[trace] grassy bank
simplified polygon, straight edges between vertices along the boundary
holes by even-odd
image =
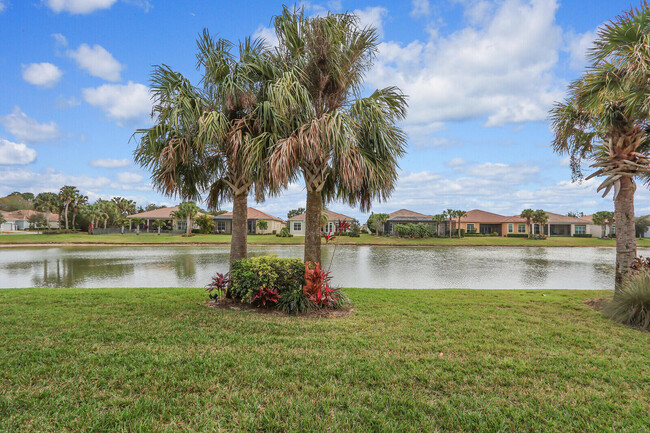
[[[342,244],[365,245],[410,246],[513,246],[588,247],[615,246],[615,240],[605,240],[597,238],[553,237],[543,240],[532,240],[525,238],[484,237],[446,238],[408,239],[393,237],[376,237],[368,234],[364,234],[357,238],[349,237],[339,237],[332,242]],[[92,236],[85,233],[75,234],[46,235],[32,234],[10,235],[0,235],[0,245],[29,244],[150,244],[230,244],[231,235],[198,235],[188,238],[178,235],[163,234],[159,236],[155,233],[98,235]],[[304,237],[279,238],[273,235],[248,235],[248,244],[283,244],[292,245],[304,243]],[[642,247],[650,247],[650,239],[637,239],[638,245]]]
[[[612,323],[582,303],[586,298],[610,296],[611,292],[545,291],[468,291],[348,290],[357,310],[351,317],[332,319],[301,319],[210,309],[202,305],[205,297],[200,289],[26,289],[0,291],[0,431],[319,431],[589,432],[612,431],[645,431],[649,422],[650,335]]]

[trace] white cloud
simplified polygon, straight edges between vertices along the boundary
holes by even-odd
[[[130,184],[137,183],[141,182],[143,178],[142,175],[136,173],[126,172],[121,172],[117,174],[117,178],[119,182],[126,184]]]
[[[94,88],[87,88],[82,90],[85,101],[94,106],[103,110],[109,118],[115,120],[118,124],[122,125],[126,123],[142,120],[151,113],[152,106],[152,102],[148,87],[142,84],[136,83],[129,81],[126,85],[114,84],[107,84]]]
[[[381,40],[384,36],[383,25],[383,18],[387,15],[388,11],[385,7],[367,7],[361,10],[359,9],[354,10],[354,14],[356,14],[359,18],[359,25],[361,28],[368,27],[375,27],[377,30],[377,35]]]
[[[125,158],[123,159],[117,159],[106,158],[102,159],[94,159],[90,161],[90,166],[100,168],[120,168],[125,167],[130,165],[131,161]]]
[[[97,191],[110,186],[111,182],[108,178],[102,176],[98,177],[83,175],[72,175],[58,171],[52,168],[37,171],[24,167],[19,168],[9,168],[5,170],[0,170],[0,193],[10,192],[15,190],[36,192],[47,191],[58,191],[64,185],[75,185],[79,187],[82,193],[86,194],[90,191]]]
[[[55,40],[55,44],[58,46],[66,47],[68,44],[67,38],[63,35],[59,33],[55,33],[51,35]]]
[[[276,47],[279,45],[279,41],[275,33],[274,29],[261,25],[260,25],[252,35],[253,39],[260,38],[264,39],[266,42],[266,44],[272,47]]]
[[[60,109],[66,109],[74,107],[80,105],[81,101],[77,98],[73,96],[69,98],[66,98],[60,95],[57,99],[56,106]]]
[[[455,157],[446,163],[447,166],[453,168],[459,168],[467,164],[467,163],[464,159],[459,157]]]
[[[44,2],[50,9],[56,13],[65,12],[72,14],[88,14],[98,10],[110,8],[117,0],[44,0]]]
[[[382,43],[376,64],[368,75],[369,83],[377,88],[397,84],[409,97],[409,113],[406,124],[422,125],[431,123],[472,119],[486,119],[487,126],[498,126],[508,123],[546,120],[548,108],[563,95],[563,83],[559,83],[553,74],[562,44],[562,29],[555,23],[556,0],[542,1],[506,0],[488,15],[489,19],[479,24],[466,27],[444,36],[437,36],[426,42],[414,41],[406,45],[394,42]]]
[[[61,134],[58,125],[54,122],[40,124],[34,119],[29,117],[21,110],[19,106],[15,106],[11,114],[4,116],[0,116],[0,123],[13,135],[19,140],[28,143],[44,142],[53,140],[59,138]]]
[[[0,165],[24,165],[33,162],[37,156],[37,152],[33,149],[28,147],[24,144],[20,143],[16,143],[0,138]]]
[[[77,50],[68,50],[67,54],[76,61],[79,67],[87,71],[92,75],[103,79],[109,81],[115,82],[121,80],[121,71],[125,68],[108,51],[101,46],[96,44],[91,47],[84,43],[79,46]]]
[[[5,0],[0,0],[0,13],[4,12],[5,9],[6,11],[6,7],[7,7],[4,1]]]
[[[415,18],[424,16],[428,16],[430,13],[430,5],[428,0],[412,0],[412,9],[410,15]]]
[[[22,65],[23,70],[22,75],[23,79],[29,83],[37,86],[46,87],[53,87],[60,79],[63,73],[56,65],[45,62],[43,63],[32,63],[28,65]]]
[[[588,31],[580,34],[568,33],[566,37],[567,41],[566,44],[566,48],[570,56],[570,66],[576,70],[582,70],[587,64],[587,55],[589,50],[592,46],[596,35],[596,30],[592,31]]]

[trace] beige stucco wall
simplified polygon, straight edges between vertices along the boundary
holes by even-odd
[[[256,225],[256,233],[259,234],[268,234],[273,233],[274,229],[278,234],[284,225],[282,222],[275,220],[263,220],[267,222],[268,226],[267,230],[262,230],[258,227]]]

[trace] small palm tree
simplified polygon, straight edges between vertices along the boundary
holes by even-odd
[[[34,209],[46,213],[46,219],[47,229],[50,230],[50,214],[60,208],[60,200],[57,194],[49,192],[45,192],[37,195],[34,199]]]
[[[161,219],[156,219],[152,224],[157,230],[157,234],[159,237],[161,233],[161,229],[166,226],[166,221]]]
[[[257,228],[261,231],[266,231],[268,228],[268,222],[264,220],[258,220],[256,224]]]
[[[136,227],[136,234],[140,235],[140,227],[145,221],[145,219],[141,217],[134,217],[136,218],[132,218],[131,220]]]
[[[453,230],[452,227],[453,223],[453,219],[455,216],[455,210],[451,209],[448,209],[442,213],[448,219],[449,223],[449,236],[451,239]]]
[[[462,210],[458,210],[454,211],[454,213],[455,217],[458,219],[458,237],[460,238],[462,237],[461,230],[461,218],[465,217],[467,216],[467,212]]]
[[[388,220],[390,217],[388,214],[384,213],[376,213],[378,214],[374,214],[373,224],[375,229],[376,236],[379,236],[379,233],[384,234],[384,228],[385,224]]]
[[[433,216],[432,220],[437,223],[436,226],[436,233],[439,237],[440,235],[440,225],[444,223],[446,219],[445,215],[443,214],[437,214]]]
[[[529,229],[529,233],[528,237],[532,237],[533,233],[532,222],[535,212],[533,209],[525,209],[521,212],[520,217],[526,219],[526,223]]]
[[[532,219],[535,224],[539,224],[540,228],[540,235],[544,235],[546,231],[545,229],[545,225],[547,222],[549,218],[548,214],[544,211],[540,209],[536,210],[534,214]]]

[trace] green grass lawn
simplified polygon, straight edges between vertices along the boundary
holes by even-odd
[[[650,426],[650,334],[618,325],[582,304],[587,298],[611,296],[611,292],[565,291],[377,290],[348,290],[356,309],[352,316],[334,319],[294,318],[206,308],[202,289],[24,289],[0,291],[0,431],[103,432],[127,431],[312,432],[372,431],[419,432],[643,432]]]
[[[377,237],[367,234],[362,234],[359,238],[345,237],[338,237],[332,242],[342,244],[366,245],[411,246],[457,246],[461,245],[470,246],[564,246],[568,247],[573,246],[584,247],[615,246],[615,240],[605,240],[597,238],[553,237],[543,241],[523,238],[484,237],[446,238],[408,239],[393,237]],[[207,244],[230,244],[230,235],[196,235],[190,238],[186,238],[180,235],[163,234],[159,236],[155,233],[98,235],[92,236],[86,233],[76,234],[48,235],[31,234],[19,235],[0,235],[0,245],[9,244],[69,243],[78,244],[82,243],[99,244],[182,244],[190,243]],[[287,244],[292,245],[304,243],[304,237],[281,238],[273,235],[248,235],[248,244]],[[650,239],[637,239],[639,247],[650,247]]]

